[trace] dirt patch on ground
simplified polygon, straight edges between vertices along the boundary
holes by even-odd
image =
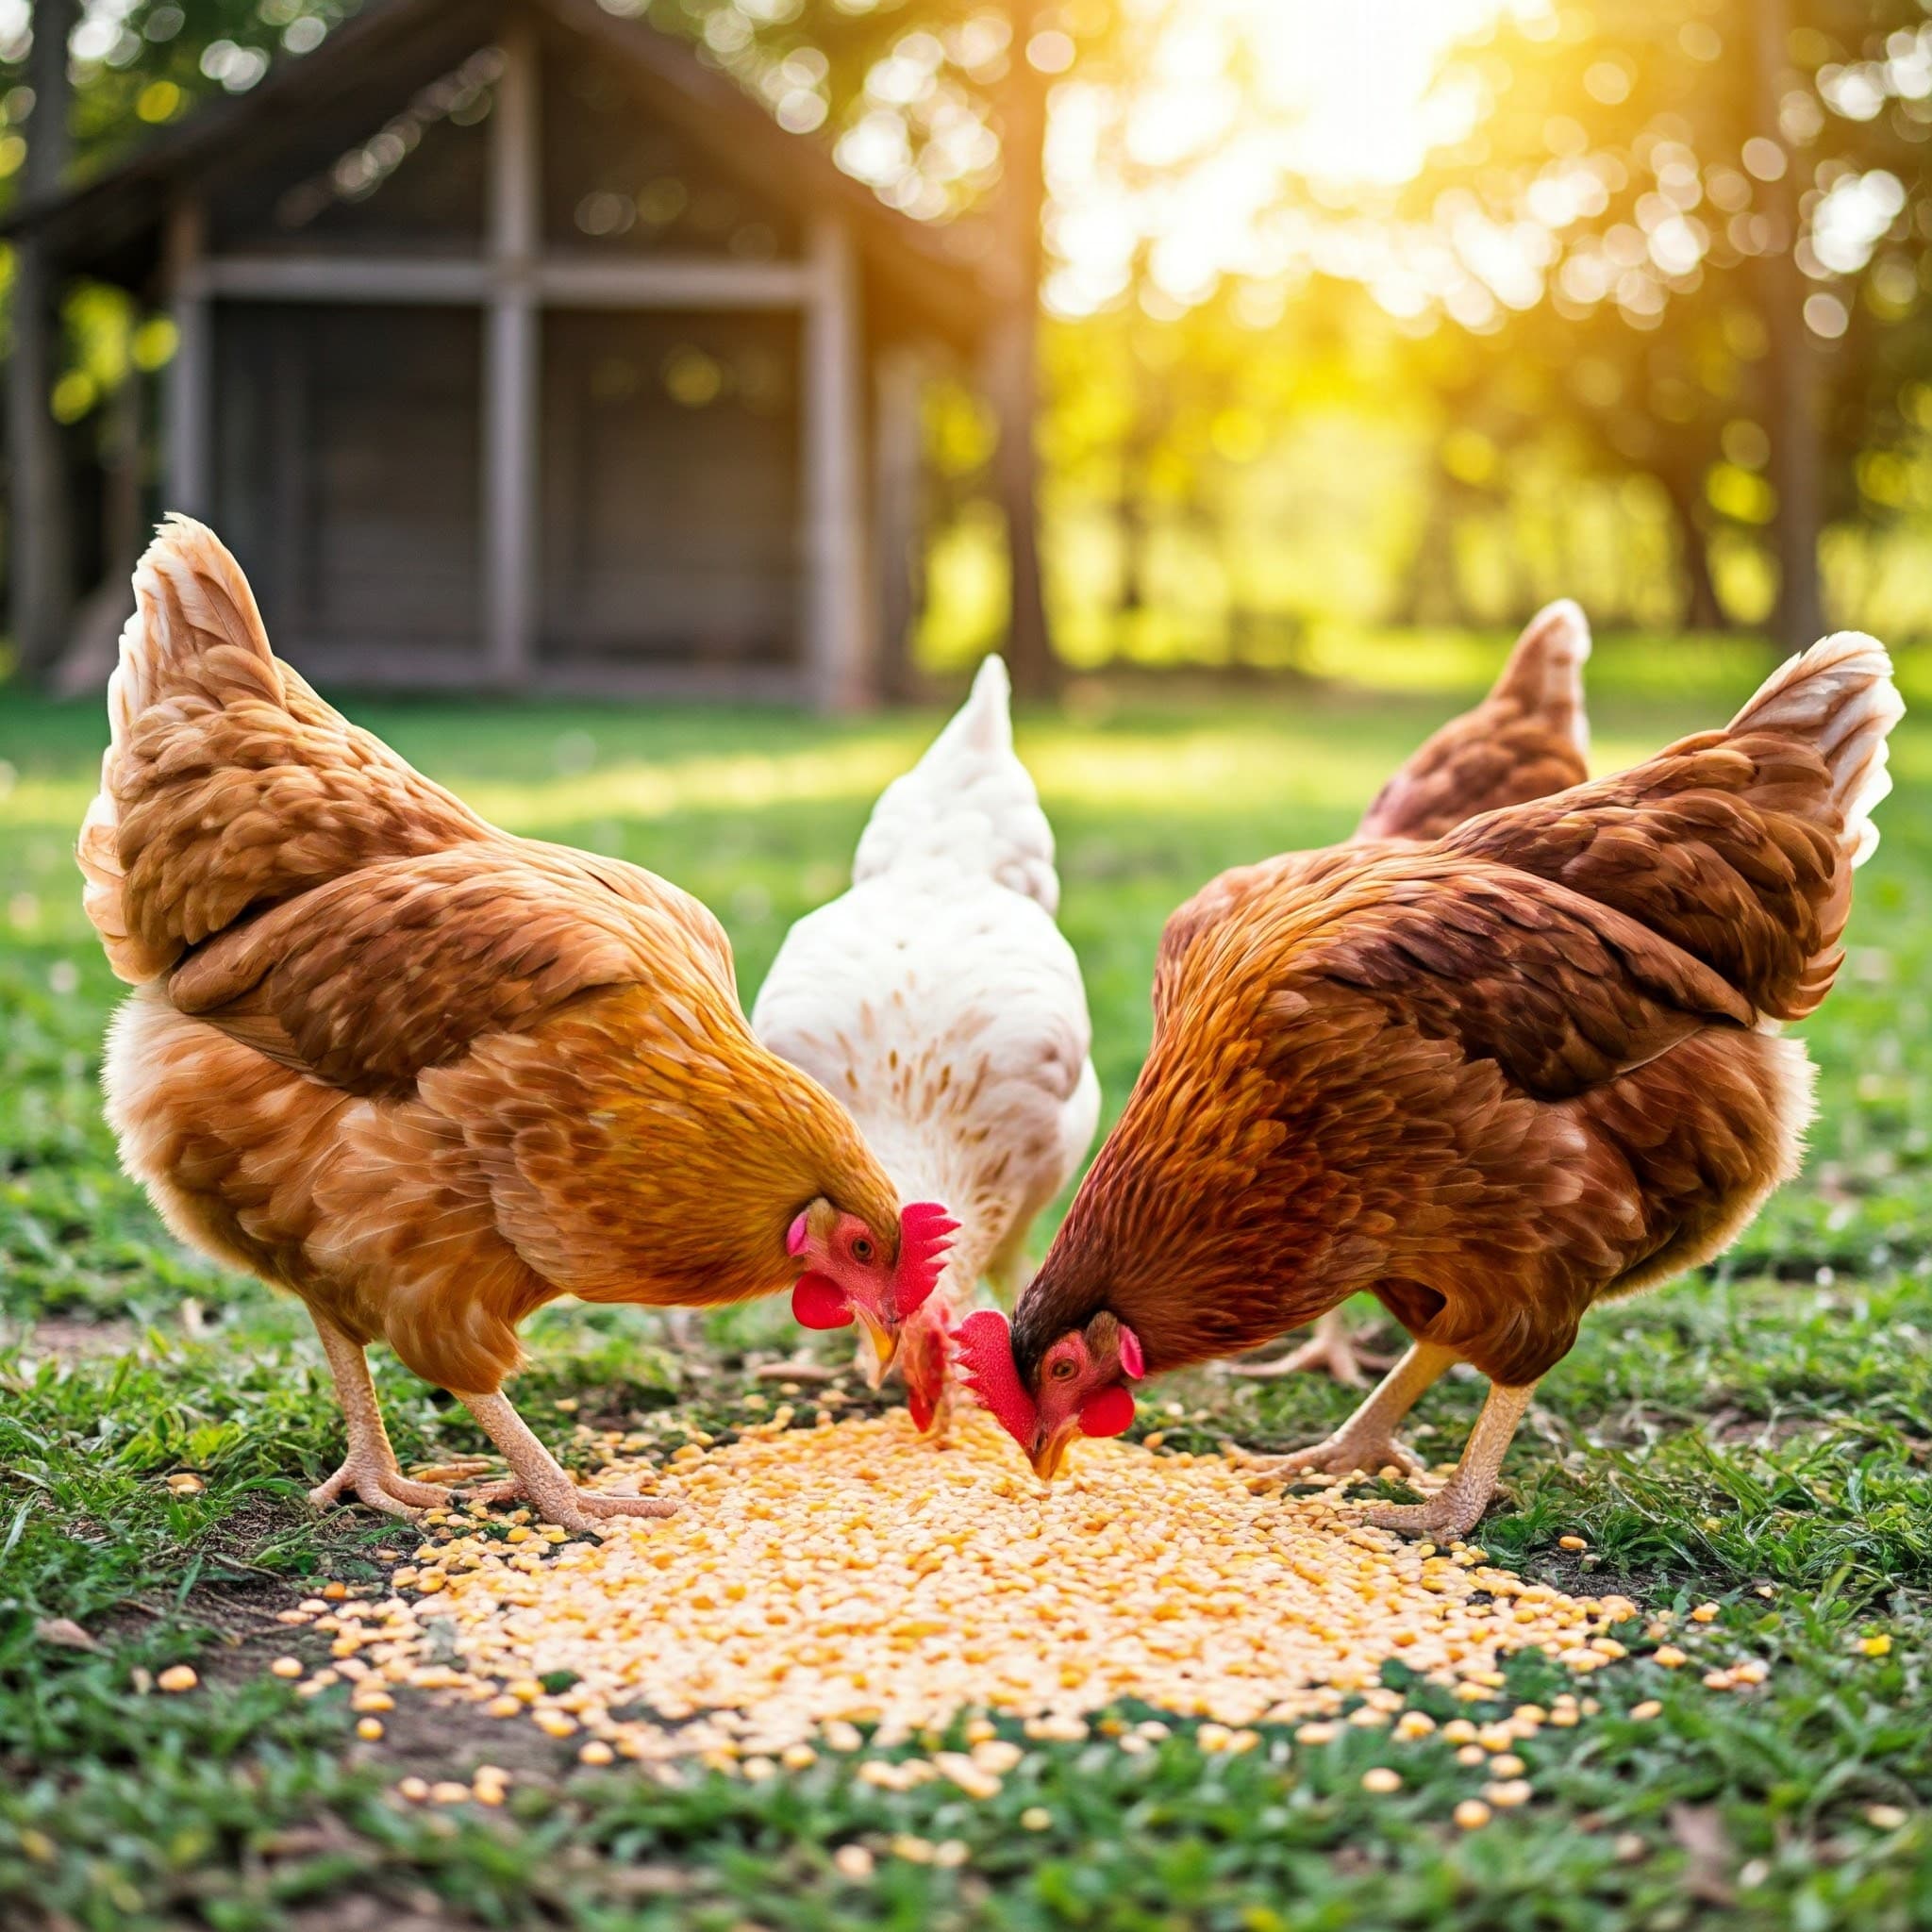
[[[0,1321],[0,1345],[17,1346],[25,1356],[67,1361],[121,1357],[135,1353],[142,1330],[132,1321],[117,1318],[96,1321],[58,1316],[46,1316],[18,1327]]]

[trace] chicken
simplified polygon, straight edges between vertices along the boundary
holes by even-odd
[[[1491,691],[1481,704],[1438,729],[1382,788],[1343,849],[1427,841],[1481,812],[1546,796],[1588,778],[1589,734],[1581,670],[1591,652],[1591,633],[1580,607],[1566,598],[1547,606],[1525,627]],[[1158,1016],[1191,948],[1260,891],[1274,890],[1324,857],[1317,851],[1292,853],[1221,874],[1172,915],[1163,932],[1157,966],[1155,1003]],[[1271,1378],[1320,1367],[1346,1385],[1362,1384],[1362,1364],[1387,1368],[1390,1360],[1361,1355],[1339,1307],[1321,1316],[1309,1340],[1273,1360],[1232,1366],[1237,1374]]]
[[[514,1491],[564,1527],[671,1509],[662,1499],[579,1491],[500,1392],[521,1359],[515,1328],[533,1308],[565,1292],[599,1302],[716,1305],[789,1288],[812,1321],[857,1318],[889,1336],[929,1291],[941,1261],[941,1209],[900,1202],[848,1116],[824,1090],[756,1041],[738,1005],[729,944],[709,912],[674,886],[637,867],[503,834],[329,708],[271,651],[242,572],[208,530],[176,518],[144,557],[108,699],[112,740],[78,845],[89,912],[117,974],[138,989],[116,1016],[106,1058],[107,1108],[125,1162],[182,1240],[302,1298],[313,1318],[348,1424],[347,1459],[311,1496],[319,1507],[348,1493],[391,1514],[450,1500],[447,1490],[404,1478],[384,1431],[363,1351],[381,1338],[413,1372],[458,1395],[508,1462]]]
[[[1657,1284],[1719,1254],[1796,1166],[1813,1100],[1806,1050],[1777,1029],[1814,1011],[1833,983],[1857,867],[1876,843],[1870,812],[1889,789],[1885,739],[1903,710],[1879,645],[1844,633],[1787,662],[1725,728],[1684,740],[1632,771],[1480,817],[1421,847],[1341,853],[1253,898],[1183,961],[1153,1055],[1005,1336],[984,1320],[960,1341],[965,1373],[1048,1475],[1075,1436],[1124,1427],[1140,1377],[1255,1346],[1363,1290],[1374,1293],[1414,1340],[1400,1364],[1334,1438],[1272,1464],[1274,1472],[1414,1466],[1391,1432],[1430,1382],[1461,1360],[1490,1378],[1487,1402],[1453,1476],[1423,1504],[1371,1509],[1368,1521],[1442,1539],[1469,1533],[1488,1503],[1507,1447],[1540,1379],[1568,1352],[1591,1305]]]
[[[1007,671],[998,657],[986,658],[968,700],[916,765],[883,793],[858,847],[851,890],[801,920],[789,934],[754,1005],[753,1028],[771,1049],[804,1069],[848,1106],[895,1185],[914,1198],[943,1199],[959,1223],[938,1290],[906,1326],[899,1360],[913,1418],[922,1429],[942,1430],[950,1408],[947,1324],[987,1275],[1010,1302],[1020,1284],[1029,1226],[1076,1170],[1093,1136],[1100,1106],[1086,999],[1076,958],[1054,921],[1058,898],[1052,833],[1029,774],[1013,751]]]

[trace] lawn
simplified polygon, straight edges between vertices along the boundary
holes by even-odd
[[[1095,1741],[1034,1744],[998,1798],[975,1804],[943,1782],[887,1791],[834,1758],[758,1785],[697,1771],[675,1790],[526,1744],[509,1804],[440,1811],[397,1802],[397,1778],[475,1765],[473,1736],[425,1706],[364,1744],[340,1690],[304,1702],[262,1671],[275,1613],[331,1578],[366,1579],[393,1525],[308,1510],[302,1492],[338,1460],[341,1435],[319,1354],[299,1308],[177,1248],[118,1170],[97,1104],[99,1043],[117,990],[84,923],[70,852],[104,734],[97,707],[51,707],[0,691],[0,1925],[134,1932],[153,1926],[695,1928],[1162,1928],[1912,1927],[1932,1924],[1932,729],[1903,727],[1880,852],[1862,878],[1847,971],[1808,1037],[1824,1075],[1807,1170],[1715,1271],[1601,1316],[1542,1389],[1481,1539],[1493,1557],[1566,1587],[1623,1589],[1649,1609],[1719,1604],[1718,1630],[1773,1662],[1768,1683],[1743,1695],[1634,1659],[1591,1680],[1604,1716],[1527,1747],[1536,1802],[1465,1834],[1447,1816],[1466,1788],[1444,1743],[1412,1745],[1400,1794],[1364,1792],[1365,1733],[1310,1748],[1274,1735],[1243,1757],[1202,1751],[1191,1725],[1139,1757]],[[378,705],[357,715],[503,824],[642,861],[699,892],[731,929],[744,988],[755,988],[790,921],[836,890],[871,801],[933,728],[931,715],[833,724],[772,713]],[[1063,716],[1022,719],[1022,741],[1061,839],[1065,926],[1085,965],[1108,1108],[1121,1104],[1148,1039],[1147,984],[1164,913],[1224,865],[1341,836],[1383,774],[1463,693],[1282,691],[1173,703],[1078,690]],[[790,1344],[780,1306],[712,1317],[693,1356],[641,1310],[548,1310],[531,1323],[523,1411],[548,1440],[645,1410],[724,1428],[749,1389],[746,1351]],[[1754,679],[1749,653],[1665,660],[1607,645],[1594,665],[1599,763],[1609,767],[1726,713]],[[1174,1448],[1298,1442],[1339,1421],[1351,1398],[1324,1380],[1254,1385],[1200,1375],[1164,1389],[1155,1408]],[[379,1358],[376,1374],[405,1463],[479,1447],[463,1410]],[[1441,1455],[1473,1416],[1479,1386],[1452,1379],[1420,1411]],[[891,1855],[903,1838],[964,1844],[957,1865]],[[152,1675],[186,1659],[205,1688],[164,1697]],[[854,1841],[878,1854],[874,1875],[854,1880],[833,1855]],[[1505,1703],[1548,1690],[1539,1658],[1515,1671]],[[92,1652],[41,1635],[58,1618],[93,1633]],[[1501,645],[1455,658],[1476,680]]]

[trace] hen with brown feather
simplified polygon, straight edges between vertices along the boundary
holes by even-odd
[[[391,1513],[448,1500],[447,1491],[403,1477],[384,1429],[363,1352],[385,1340],[412,1371],[459,1395],[511,1467],[510,1490],[574,1529],[615,1514],[665,1514],[666,1501],[580,1491],[518,1417],[500,1388],[521,1361],[517,1324],[558,1295],[659,1306],[725,1303],[791,1288],[819,1325],[858,1318],[889,1341],[929,1291],[941,1266],[930,1203],[905,1208],[848,1115],[823,1089],[756,1041],[740,1008],[725,934],[698,901],[641,868],[502,833],[330,708],[271,650],[242,570],[208,530],[179,518],[167,525],[142,561],[109,700],[111,740],[79,846],[88,909],[118,974],[138,988],[114,1023],[104,1080],[124,1160],[182,1239],[302,1298],[315,1322],[348,1422],[348,1458],[313,1500],[351,1494]]]
[[[1015,1315],[1010,1341],[1022,1396],[1008,1405],[1041,1473],[1052,1474],[1095,1398],[1148,1374],[1255,1347],[1361,1291],[1375,1294],[1414,1339],[1411,1351],[1336,1437],[1274,1467],[1374,1468],[1403,1457],[1391,1431],[1423,1391],[1454,1361],[1468,1361],[1491,1380],[1491,1396],[1453,1478],[1424,1505],[1372,1511],[1371,1521],[1439,1536],[1467,1533],[1480,1515],[1535,1383],[1566,1354],[1592,1304],[1668,1278],[1721,1251],[1795,1167],[1812,1103],[1809,1060],[1777,1027],[1816,1008],[1835,973],[1855,869],[1876,841],[1869,813],[1888,789],[1884,739],[1903,710],[1879,645],[1847,633],[1783,666],[1725,730],[1689,739],[1628,773],[1477,818],[1426,846],[1333,853],[1257,891],[1186,953],[1141,1078]]]

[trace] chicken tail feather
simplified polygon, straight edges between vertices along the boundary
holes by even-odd
[[[86,814],[76,845],[87,911],[120,978],[140,985],[169,972],[186,951],[246,914],[382,857],[434,851],[490,831],[472,812],[328,707],[273,652],[250,587],[238,562],[208,528],[184,516],[166,518],[133,575],[137,609],[125,627],[107,698],[110,730],[99,791]]]
[[[1784,734],[1811,747],[1824,759],[1829,775],[1831,807],[1855,866],[1862,864],[1876,846],[1879,834],[1871,813],[1891,790],[1887,740],[1906,709],[1893,679],[1890,657],[1875,640],[1859,632],[1840,632],[1791,658],[1771,676],[1730,724],[1728,735],[1735,738],[1768,732]]]
[[[884,875],[901,867],[924,868],[938,860],[986,874],[1054,913],[1059,901],[1054,841],[1032,778],[1014,752],[1010,714],[1010,682],[1002,658],[991,654],[982,662],[968,698],[913,768],[883,792],[861,839],[854,865],[855,884]]]
[[[1587,758],[1591,743],[1582,669],[1591,653],[1591,634],[1585,613],[1574,599],[1557,599],[1536,614],[1521,635],[1491,691],[1491,699],[1515,704],[1524,712],[1541,718],[1548,729],[1571,742],[1580,758]]]
[[[1824,640],[1778,670],[1725,728],[1687,738],[1626,772],[1470,823],[1442,841],[1450,849],[1541,875],[1636,919],[1719,974],[1768,1021],[1802,1020],[1823,1001],[1843,956],[1839,944],[1850,912],[1854,869],[1876,843],[1870,813],[1888,789],[1885,739],[1904,712],[1885,651],[1867,636],[1846,633]]]

